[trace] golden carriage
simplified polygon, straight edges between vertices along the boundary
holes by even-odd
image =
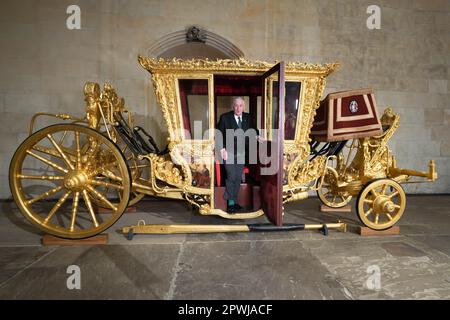
[[[187,201],[203,215],[216,215],[230,219],[247,219],[266,215],[274,227],[232,225],[222,226],[176,225],[169,226],[140,224],[122,229],[124,233],[158,233],[265,230],[279,230],[275,227],[311,229],[343,228],[344,223],[286,226],[283,222],[283,203],[308,198],[308,191],[318,190],[319,196],[328,206],[339,206],[343,203],[327,200],[328,193],[321,191],[327,186],[347,203],[354,193],[350,186],[359,180],[358,187],[376,177],[366,174],[354,175],[355,171],[366,170],[366,159],[359,155],[350,165],[343,166],[343,156],[335,151],[318,154],[312,153],[310,133],[328,75],[336,69],[337,64],[314,65],[303,63],[271,63],[243,60],[158,60],[139,56],[138,60],[142,67],[150,72],[157,101],[162,110],[163,118],[169,134],[167,147],[161,151],[153,139],[142,127],[135,126],[132,115],[111,85],[106,84],[102,90],[97,83],[85,83],[86,116],[81,119],[65,114],[38,113],[32,118],[29,137],[17,148],[10,165],[10,186],[15,202],[28,220],[45,232],[56,236],[73,239],[90,237],[103,231],[115,223],[130,204],[135,204],[146,195]],[[221,113],[228,110],[231,96],[244,96],[251,118],[263,137],[258,143],[258,149],[272,150],[245,169],[238,200],[247,207],[247,211],[232,215],[225,212],[226,204],[222,197],[224,190],[222,168],[215,155],[215,126]],[[395,162],[390,161],[387,166],[389,174],[383,177],[393,177],[393,188],[408,175],[425,173],[405,172],[395,168]],[[48,126],[34,132],[35,118],[43,115],[64,119],[64,123]],[[389,130],[381,136],[360,140],[364,156],[378,142],[384,147],[384,137],[391,135]],[[274,164],[280,169],[266,174],[260,172]],[[380,155],[372,156],[372,162],[388,156],[382,151]],[[109,208],[109,214],[97,214],[100,207]],[[392,215],[391,208],[384,201],[381,207]],[[202,128],[200,135],[196,134],[196,122]],[[366,196],[362,202],[379,201]],[[437,178],[433,167],[430,178]],[[337,162],[337,166],[329,166],[332,161]],[[401,217],[400,209],[393,210]],[[368,227],[376,227],[362,220]]]

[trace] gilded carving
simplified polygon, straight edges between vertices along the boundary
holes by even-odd
[[[211,72],[215,71],[228,72],[263,72],[268,70],[278,62],[270,63],[263,61],[250,61],[243,58],[235,60],[227,59],[210,60],[208,59],[198,59],[184,60],[175,58],[168,60],[161,58],[157,59],[138,56],[138,60],[141,66],[153,74],[158,73],[170,72],[173,73],[186,71],[197,72],[203,72],[207,71]],[[339,67],[339,63],[322,64],[324,65],[298,62],[288,62],[286,65],[286,72],[294,74],[319,74],[325,77]]]
[[[297,167],[295,171],[291,170],[290,172],[288,183],[290,187],[307,184],[311,182],[316,180],[323,175],[326,167],[327,156],[319,156],[310,161],[306,161],[302,163],[296,163]],[[295,176],[293,173],[295,172]]]

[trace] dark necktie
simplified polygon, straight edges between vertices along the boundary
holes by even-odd
[[[238,117],[238,127],[241,128],[242,128],[242,124],[241,117]]]

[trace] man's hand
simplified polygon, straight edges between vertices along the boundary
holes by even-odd
[[[257,136],[256,139],[257,141],[262,143],[263,142],[267,141],[264,137],[260,136]]]
[[[220,150],[222,159],[226,161],[228,158],[228,154],[225,148],[224,148]]]

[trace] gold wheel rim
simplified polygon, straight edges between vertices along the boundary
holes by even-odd
[[[84,126],[66,124],[49,126],[35,133],[26,139],[19,147],[13,157],[10,168],[10,187],[17,206],[28,220],[45,232],[56,236],[73,239],[90,237],[104,231],[118,220],[127,206],[131,188],[131,184],[127,166],[119,150],[112,141],[93,130]],[[120,190],[121,198],[115,199],[99,191],[98,187],[108,182],[98,179],[98,175],[113,177],[117,180],[111,186]],[[111,213],[99,215],[95,210],[93,203],[94,195],[111,208]],[[43,165],[47,165],[44,175],[35,175],[36,169],[32,167],[33,160],[37,163],[40,171]],[[32,195],[35,188],[44,191],[36,196]],[[55,204],[48,200],[56,200]]]
[[[359,198],[358,197],[357,210],[358,216],[363,224],[368,227],[375,230],[382,230],[390,228],[398,222],[402,216],[406,207],[406,196],[403,189],[400,184],[393,180],[387,179],[380,179],[371,183],[361,191]]]
[[[344,207],[346,205],[351,201],[352,197],[349,193],[345,192],[340,192],[336,191],[337,186],[336,186],[338,179],[338,173],[334,168],[328,167],[327,168],[321,188],[317,190],[318,196],[322,203],[329,207],[336,208]]]

